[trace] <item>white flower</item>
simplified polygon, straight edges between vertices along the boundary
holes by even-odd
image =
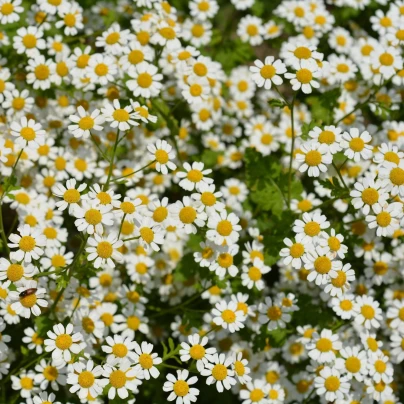
[[[119,240],[116,233],[111,233],[106,237],[99,236],[96,232],[93,237],[89,237],[88,241],[89,247],[87,247],[85,251],[89,253],[87,257],[88,261],[94,261],[94,268],[99,268],[102,266],[106,265],[111,268],[115,268],[115,264],[113,260],[120,262],[122,261],[123,257],[121,253],[116,250],[123,245],[123,241]]]
[[[163,86],[161,82],[163,78],[162,74],[158,73],[158,68],[154,65],[145,61],[144,61],[134,66],[131,66],[128,71],[128,75],[133,79],[127,81],[126,84],[129,90],[133,92],[134,97],[139,97],[149,98],[158,96]]]
[[[133,111],[133,109],[131,105],[121,108],[120,102],[118,99],[114,99],[112,105],[108,103],[101,110],[106,122],[110,122],[111,128],[117,128],[121,131],[129,130],[131,126],[137,126],[140,124],[135,120],[139,119],[139,114]]]
[[[82,362],[76,362],[71,365],[72,366],[71,370],[68,374],[67,383],[72,385],[69,390],[72,393],[77,393],[80,399],[86,399],[89,395],[94,398],[98,397],[102,392],[104,387],[108,384],[108,380],[98,378],[103,374],[103,369],[101,365],[94,366],[94,362],[90,359],[86,364]]]
[[[77,138],[82,138],[86,139],[90,136],[91,130],[99,131],[103,129],[102,125],[105,121],[104,115],[100,115],[100,110],[95,108],[91,114],[87,113],[81,105],[77,109],[77,114],[68,116],[69,118],[74,124],[68,126],[68,130],[72,132],[73,136]]]
[[[258,87],[263,87],[268,90],[271,89],[272,83],[276,85],[281,85],[283,81],[280,75],[286,73],[287,70],[285,64],[279,59],[274,62],[275,58],[272,56],[266,56],[264,63],[257,59],[254,63],[255,66],[250,66],[250,70],[252,74],[252,78]]]
[[[270,388],[270,384],[265,381],[261,379],[256,379],[246,383],[245,389],[240,390],[239,394],[243,404],[269,404],[268,397],[268,393]]]
[[[258,320],[262,324],[266,324],[269,331],[279,328],[285,328],[288,321],[289,323],[291,319],[291,315],[284,310],[281,303],[276,300],[271,299],[270,297],[265,297],[265,303],[260,303],[258,309],[260,314]]]
[[[229,330],[230,334],[240,330],[242,328],[244,328],[244,321],[247,319],[243,311],[238,309],[237,304],[235,301],[227,302],[222,300],[216,304],[214,309],[212,311],[213,318],[213,322],[217,325]]]
[[[212,347],[208,348],[205,347],[209,341],[207,336],[201,338],[199,334],[188,335],[188,342],[190,343],[184,342],[181,343],[180,358],[182,362],[187,361],[190,359],[196,360],[196,365],[199,372],[203,369],[203,360],[204,358],[211,362],[212,355],[216,353],[216,348]]]
[[[371,142],[372,138],[369,133],[370,132],[365,131],[360,134],[358,128],[351,128],[349,132],[344,132],[340,144],[343,149],[345,149],[344,155],[358,163],[361,159],[366,160],[371,158],[373,154],[372,147],[369,143]]]
[[[79,203],[81,199],[81,195],[80,193],[86,189],[87,185],[86,183],[80,184],[76,190],[76,179],[69,179],[66,183],[66,187],[61,184],[55,184],[52,190],[53,194],[58,197],[63,198],[63,200],[55,203],[59,210],[64,210],[69,206],[69,214],[73,214],[77,208],[80,208],[78,203]]]
[[[313,333],[312,339],[306,346],[308,353],[309,357],[316,361],[320,363],[324,363],[331,362],[335,360],[336,356],[335,352],[342,348],[342,344],[339,340],[338,334],[333,334],[331,330],[323,329],[319,335],[317,332]]]
[[[386,202],[389,196],[385,189],[383,189],[381,180],[375,180],[369,177],[365,177],[359,180],[354,184],[355,190],[350,191],[350,194],[353,198],[351,202],[355,209],[362,209],[363,215],[368,215],[371,207],[374,211],[374,209],[377,205],[377,209],[381,208]]]
[[[9,236],[9,240],[12,242],[7,245],[12,249],[17,247],[17,251],[10,252],[10,258],[16,261],[21,261],[23,260],[29,264],[32,260],[36,260],[44,254],[44,250],[40,247],[44,247],[46,244],[46,237],[43,235],[41,230],[33,228],[26,224],[16,230],[21,234],[19,235],[13,233]]]
[[[239,233],[241,230],[241,226],[238,224],[240,220],[233,212],[228,214],[226,210],[219,212],[214,212],[210,214],[207,225],[209,229],[206,234],[206,237],[211,241],[218,245],[222,245],[225,241],[228,246],[230,246],[237,243],[239,237]]]
[[[308,94],[312,93],[312,88],[319,88],[320,84],[314,79],[321,78],[321,71],[318,66],[316,62],[312,62],[307,60],[303,60],[300,62],[300,66],[295,73],[285,73],[285,78],[290,79],[290,82],[294,91],[301,89],[303,93]]]
[[[379,306],[380,306],[379,302],[373,299],[371,296],[364,295],[362,296],[357,296],[355,302],[354,307],[355,315],[355,322],[358,324],[363,325],[366,329],[377,328],[381,326],[382,315],[382,311]]]
[[[308,171],[308,175],[311,177],[318,177],[322,171],[322,173],[327,172],[327,168],[326,165],[332,164],[332,156],[329,152],[328,146],[314,141],[310,141],[312,142],[307,142],[301,146],[296,156],[296,160],[301,163],[298,171],[303,172]]]
[[[219,394],[225,390],[223,389],[230,390],[231,386],[236,384],[236,380],[234,377],[234,371],[229,368],[233,361],[233,357],[226,357],[224,353],[219,355],[216,353],[209,362],[205,358],[204,363],[204,369],[200,372],[202,376],[207,376],[206,382],[208,385],[215,384]]]
[[[52,352],[52,359],[56,362],[70,362],[71,358],[72,358],[71,354],[77,354],[83,349],[86,344],[82,342],[83,338],[82,333],[73,333],[73,325],[70,323],[66,325],[66,328],[60,323],[53,326],[53,331],[48,331],[47,334],[49,338],[44,340],[45,348],[45,352]]]
[[[167,374],[167,380],[162,387],[165,392],[171,392],[171,393],[166,400],[171,401],[176,400],[176,404],[188,404],[197,401],[197,397],[199,394],[199,390],[190,386],[196,383],[198,379],[196,376],[193,376],[188,379],[189,371],[184,369],[185,370],[177,370],[177,378],[172,374]]]
[[[325,368],[320,371],[320,375],[316,377],[314,381],[317,394],[321,396],[324,395],[326,400],[333,402],[337,399],[343,399],[350,389],[350,384],[346,381],[348,380],[346,376],[341,376],[339,371],[337,369],[326,366]]]
[[[45,143],[45,132],[42,128],[42,126],[40,123],[36,123],[33,119],[28,119],[25,117],[21,117],[20,123],[16,122],[12,122],[10,127],[11,129],[11,135],[17,137],[16,142],[21,148],[27,147],[31,149],[36,149]]]
[[[182,180],[178,183],[184,190],[191,191],[195,189],[199,191],[201,183],[212,184],[214,180],[205,176],[213,171],[209,169],[204,170],[204,164],[201,162],[194,162],[191,167],[190,163],[185,162],[183,166],[186,172],[179,171],[176,175]]]
[[[157,378],[160,373],[156,366],[162,363],[162,359],[158,355],[157,353],[152,353],[153,348],[153,344],[143,341],[140,346],[137,342],[134,348],[135,350],[135,356],[134,363],[136,364],[135,369],[137,370],[139,369],[143,371],[144,378],[149,381],[150,377]]]
[[[83,200],[82,207],[78,207],[74,210],[74,214],[77,219],[74,221],[75,225],[79,231],[85,231],[91,235],[95,233],[102,234],[104,229],[104,225],[109,226],[113,225],[113,220],[112,205],[101,205],[98,200],[96,201],[89,201]]]
[[[377,236],[392,236],[395,230],[399,228],[399,221],[403,216],[402,204],[398,202],[394,202],[390,204],[385,203],[383,206],[375,205],[374,210],[375,215],[369,215],[365,218],[368,223],[370,229],[376,228],[376,232]]]
[[[105,378],[103,382],[106,385],[110,385],[108,392],[108,399],[113,400],[118,395],[120,399],[126,399],[129,395],[128,390],[133,393],[137,390],[137,386],[142,382],[138,379],[142,377],[141,370],[133,368],[129,360],[125,359],[121,361],[118,359],[109,358],[101,375]]]
[[[16,313],[22,317],[27,318],[31,317],[31,311],[34,316],[39,316],[41,313],[41,307],[48,307],[48,302],[44,299],[46,291],[47,292],[45,288],[39,288],[36,281],[28,281],[19,287],[18,287],[16,292],[10,292],[9,296],[10,300],[14,300],[18,299],[18,301],[12,303],[11,307]]]

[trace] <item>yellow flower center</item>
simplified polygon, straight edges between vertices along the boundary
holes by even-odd
[[[290,248],[290,255],[294,258],[299,258],[304,254],[305,250],[304,245],[300,243],[294,243]]]
[[[31,308],[35,305],[37,301],[37,297],[35,294],[35,293],[26,296],[22,298],[20,298],[20,302],[23,307],[27,308]]]
[[[136,316],[129,316],[127,320],[127,324],[129,329],[136,330],[134,331],[138,330],[141,322],[139,318]]]
[[[257,402],[261,401],[264,397],[265,396],[264,392],[260,389],[256,388],[257,389],[253,389],[250,393],[250,398],[251,402]]]
[[[24,269],[21,265],[17,264],[11,264],[8,268],[6,273],[8,280],[10,280],[12,282],[16,282],[18,281],[23,277],[24,273]]]
[[[99,76],[104,76],[108,74],[109,70],[109,69],[107,65],[103,63],[98,63],[100,64],[97,64],[94,70],[95,74]]]
[[[71,13],[67,13],[64,18],[64,22],[67,27],[74,27],[76,23],[76,18],[75,14]]]
[[[349,147],[355,152],[360,152],[364,149],[365,143],[361,138],[357,137],[356,138],[352,138],[349,143]]]
[[[226,367],[222,364],[217,364],[213,367],[212,371],[212,375],[216,380],[221,381],[225,379],[226,379],[228,372]]]
[[[59,335],[58,335],[55,341],[55,344],[58,349],[62,350],[66,350],[70,348],[73,343],[72,337],[68,334],[61,334]]]
[[[113,248],[111,244],[110,243],[106,241],[103,241],[99,243],[97,247],[97,252],[98,256],[104,259],[110,258],[111,257],[113,252]]]
[[[324,256],[319,256],[314,262],[314,267],[317,272],[321,274],[327,274],[331,269],[332,265],[331,261],[328,257]]]
[[[99,224],[102,220],[102,214],[96,209],[90,208],[85,214],[85,219],[87,223],[94,226]]]
[[[310,83],[313,77],[312,72],[308,69],[302,68],[296,72],[296,77],[299,82],[303,84],[307,84]]]
[[[179,217],[182,223],[187,224],[193,223],[195,221],[196,217],[197,214],[195,209],[189,206],[186,206],[182,208],[179,213]]]
[[[233,229],[233,227],[230,221],[226,220],[223,220],[219,222],[217,226],[217,231],[220,235],[225,237],[230,235],[232,233]]]
[[[203,192],[201,195],[201,202],[206,206],[214,206],[216,202],[216,198],[214,194],[210,192]]]
[[[329,145],[335,142],[335,135],[332,131],[326,130],[325,130],[321,132],[318,139],[320,144],[321,143],[327,144]]]
[[[30,127],[23,127],[20,132],[21,138],[22,136],[25,140],[30,141],[34,140],[36,137],[36,132]]]
[[[126,122],[128,121],[130,117],[128,112],[124,109],[116,109],[113,113],[113,119],[119,122]]]
[[[176,395],[180,397],[183,397],[187,395],[189,391],[189,387],[188,383],[182,380],[177,380],[174,384],[173,389]]]
[[[373,188],[366,188],[362,193],[361,198],[362,196],[362,201],[366,204],[371,205],[375,204],[378,200],[379,198],[379,194],[377,190]]]
[[[129,62],[134,65],[141,63],[144,59],[144,55],[142,51],[138,50],[133,50],[129,53],[128,58]]]
[[[164,150],[158,149],[160,150],[156,150],[155,155],[156,160],[161,164],[165,164],[169,161],[169,157],[168,153]]]
[[[139,363],[143,369],[148,369],[152,368],[153,364],[153,359],[151,355],[146,353],[142,353],[139,358]]]
[[[19,247],[22,251],[26,252],[30,252],[31,251],[35,248],[36,244],[36,243],[35,239],[31,236],[24,236],[20,239],[19,243]]]
[[[163,222],[167,217],[168,215],[168,211],[166,207],[161,206],[157,208],[156,209],[153,213],[153,220],[159,223]]]
[[[334,392],[338,390],[340,386],[340,381],[338,377],[334,376],[329,376],[325,381],[324,386],[328,392],[329,391]]]
[[[332,350],[332,342],[327,338],[320,338],[317,342],[316,344],[316,348],[321,352],[328,352]]]
[[[137,82],[140,87],[144,88],[148,88],[152,85],[153,81],[152,77],[149,73],[143,72],[145,73],[140,73],[137,79]]]
[[[29,390],[31,390],[33,387],[33,379],[32,379],[29,377],[22,377],[20,380],[21,385],[22,389]]]
[[[269,308],[268,307],[267,314],[268,318],[272,321],[276,321],[280,319],[281,319],[282,313],[281,309],[277,306],[273,306]]]
[[[361,309],[361,313],[365,319],[370,320],[374,318],[375,316],[375,311],[373,307],[369,305],[363,305]]]
[[[223,311],[221,315],[222,319],[227,323],[234,323],[236,319],[236,315],[235,314],[232,310],[227,309]]]
[[[321,153],[315,150],[310,150],[305,156],[305,162],[310,166],[317,166],[321,163],[322,159],[322,157]]]
[[[342,288],[346,283],[347,278],[346,275],[343,271],[338,271],[337,276],[336,278],[332,278],[331,281],[332,285],[338,288]]]
[[[108,45],[112,45],[117,43],[120,39],[120,34],[118,32],[114,32],[110,34],[106,37],[106,42]]]
[[[35,69],[34,73],[37,79],[40,80],[45,80],[49,77],[50,73],[49,67],[48,66],[44,64],[39,64]]]
[[[390,173],[389,177],[391,182],[395,185],[400,186],[404,184],[404,170],[400,168],[396,167],[391,170]]]
[[[275,76],[276,72],[276,70],[274,66],[270,65],[265,65],[261,68],[260,72],[261,76],[265,79],[270,79]]]
[[[331,236],[333,237],[329,237],[328,241],[328,245],[329,245],[331,251],[338,251],[340,248],[341,244],[337,237]]]
[[[139,232],[142,238],[146,243],[150,244],[154,239],[154,234],[153,230],[147,227],[142,227]]]
[[[377,213],[376,218],[377,224],[381,227],[386,227],[390,225],[392,217],[391,216],[388,212],[382,212],[378,214]]]
[[[89,130],[93,128],[94,124],[94,119],[89,116],[84,116],[86,117],[81,118],[78,124],[79,128],[83,130]]]
[[[80,199],[80,193],[75,189],[70,189],[66,191],[65,190],[63,197],[64,201],[65,201],[70,204],[73,203],[77,203]]]
[[[190,349],[189,353],[192,358],[196,360],[200,360],[204,357],[205,353],[205,349],[202,345],[198,344],[195,345],[190,348]]]
[[[78,377],[78,381],[79,385],[83,388],[89,388],[94,385],[95,379],[95,378],[92,372],[88,371],[84,371],[80,373]]]
[[[126,356],[128,352],[128,348],[123,344],[115,344],[112,349],[112,353],[119,358],[122,358]]]
[[[249,270],[248,275],[251,280],[255,282],[261,279],[262,278],[262,274],[258,267],[253,266],[249,268]]]
[[[375,370],[379,373],[384,373],[386,371],[387,367],[386,363],[384,361],[380,360],[376,360],[374,366],[375,366]]]
[[[27,34],[22,38],[22,42],[25,47],[25,48],[30,49],[35,48],[37,43],[37,41],[36,37],[32,34]]]
[[[320,232],[321,229],[319,224],[316,222],[312,221],[305,224],[304,231],[308,236],[312,237],[317,236]]]

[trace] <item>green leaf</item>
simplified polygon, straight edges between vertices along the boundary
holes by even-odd
[[[251,193],[251,198],[257,205],[261,210],[266,211],[271,211],[275,215],[279,217],[282,212],[284,203],[283,202],[282,195],[280,192],[278,187],[267,182],[263,188],[259,188]]]
[[[285,102],[279,99],[270,99],[268,102],[269,105],[273,107],[283,108],[284,107],[287,105]]]
[[[169,338],[168,341],[170,350],[173,351],[175,350],[175,346],[174,342],[172,338]]]

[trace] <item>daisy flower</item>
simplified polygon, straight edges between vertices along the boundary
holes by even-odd
[[[29,57],[33,58],[39,55],[39,51],[37,50],[42,50],[46,48],[46,41],[42,38],[44,35],[43,30],[34,26],[30,26],[26,27],[22,27],[17,30],[16,34],[13,39],[13,47],[18,54],[25,54]]]
[[[361,209],[364,215],[368,215],[372,207],[373,211],[375,207],[378,211],[384,205],[389,197],[388,193],[386,191],[382,186],[382,182],[379,180],[375,180],[369,177],[365,177],[359,180],[354,184],[355,190],[350,191],[350,194],[353,198],[351,202],[355,209]]]
[[[99,201],[91,201],[83,200],[82,207],[76,207],[74,210],[74,214],[77,219],[74,221],[75,225],[80,232],[86,232],[91,235],[95,233],[99,234],[103,234],[104,225],[109,226],[113,225],[113,220],[112,205],[102,205],[97,202]]]
[[[252,74],[252,80],[256,83],[258,87],[263,87],[267,90],[271,89],[272,83],[276,85],[281,85],[283,81],[280,75],[285,74],[287,70],[285,64],[279,59],[275,61],[275,58],[272,56],[266,56],[264,63],[258,59],[254,61],[254,66],[250,66],[250,71]]]
[[[213,322],[217,325],[229,330],[230,334],[240,330],[242,328],[244,328],[244,322],[246,318],[245,314],[242,310],[238,310],[237,303],[233,301],[229,302],[221,301],[216,304],[214,309],[212,310]]]
[[[185,370],[177,370],[177,377],[172,374],[167,374],[167,380],[162,387],[165,392],[171,392],[167,399],[169,401],[176,400],[176,404],[188,404],[192,402],[196,402],[199,394],[199,390],[190,386],[196,383],[198,379],[195,375],[189,378],[189,371],[184,369]]]
[[[294,221],[293,231],[298,235],[303,234],[302,242],[305,243],[309,241],[316,242],[320,236],[321,230],[325,230],[330,226],[330,222],[328,222],[326,216],[321,214],[320,212],[314,212],[310,213],[306,212],[302,214],[302,220],[298,219]]]
[[[263,275],[271,271],[271,267],[264,265],[264,262],[258,258],[255,258],[251,266],[243,266],[243,271],[241,275],[242,285],[248,287],[246,288],[251,289],[255,286],[259,290],[264,289],[265,283],[263,279],[262,280]]]
[[[157,116],[150,114],[149,111],[148,107],[146,105],[142,105],[138,102],[131,99],[130,103],[134,111],[134,112],[138,113],[139,117],[138,119],[147,124],[148,122],[155,123],[157,122]]]
[[[319,88],[320,86],[319,82],[315,80],[321,77],[321,71],[318,66],[317,63],[306,60],[302,60],[299,67],[295,73],[285,73],[285,78],[290,80],[292,87],[293,91],[297,91],[301,89],[303,93],[308,94],[312,93],[312,88]]]
[[[16,285],[19,286],[21,282],[23,282],[25,278],[31,278],[35,274],[36,270],[34,266],[30,264],[28,265],[24,265],[13,261],[9,261],[5,258],[1,257],[0,260],[0,281],[8,280],[12,282]]]
[[[346,376],[341,376],[339,371],[337,369],[326,366],[320,371],[320,375],[315,378],[314,381],[316,391],[319,396],[324,395],[326,400],[333,402],[338,399],[338,400],[342,400],[349,391],[350,385]]]
[[[221,245],[225,243],[230,246],[238,242],[239,237],[239,233],[241,230],[241,226],[238,224],[240,220],[233,212],[228,214],[226,210],[224,210],[220,212],[212,212],[209,218],[207,225],[209,229],[206,234],[206,237],[211,241],[218,245]]]
[[[317,142],[321,145],[326,145],[328,152],[333,155],[342,150],[340,145],[341,137],[341,129],[334,126],[324,126],[323,130],[319,127],[314,127],[308,134],[313,140]]]
[[[268,403],[268,395],[270,387],[270,384],[269,384],[263,380],[259,379],[254,380],[246,383],[245,389],[239,391],[239,395],[241,400],[243,400],[241,404],[250,404],[255,403],[260,404],[264,404]]]
[[[329,279],[330,283],[325,286],[324,291],[326,293],[330,293],[331,296],[340,296],[347,292],[346,291],[350,289],[350,282],[355,281],[355,270],[351,269],[351,265],[348,263],[341,268],[335,269],[334,268],[329,271]]]
[[[204,207],[206,212],[210,215],[215,211],[219,212],[225,210],[225,204],[218,200],[223,196],[223,193],[219,191],[215,192],[215,188],[216,188],[214,184],[210,184],[202,183],[199,187],[199,193],[193,193],[191,196],[193,199],[201,203]]]
[[[184,189],[188,191],[192,191],[195,189],[199,191],[202,183],[211,184],[213,183],[213,179],[205,176],[209,174],[213,171],[209,169],[204,170],[204,164],[201,162],[193,162],[191,167],[190,163],[185,162],[183,166],[186,172],[180,171],[176,173],[177,177],[181,179],[179,185]]]
[[[74,137],[79,138],[83,138],[85,139],[89,137],[91,133],[91,130],[99,131],[103,129],[102,125],[105,121],[104,115],[100,115],[100,110],[96,109],[90,114],[86,112],[81,105],[77,108],[77,114],[68,116],[69,118],[74,124],[68,126],[68,130],[72,133]]]
[[[249,375],[251,371],[251,370],[248,366],[247,367],[248,363],[247,359],[243,358],[243,352],[236,352],[238,353],[234,353],[233,359],[232,368],[235,374],[235,375],[241,384],[245,384],[251,381],[251,376]]]
[[[152,156],[152,157],[156,162],[156,170],[161,173],[165,175],[168,173],[168,167],[170,170],[174,170],[178,167],[171,161],[175,158],[175,154],[172,149],[172,146],[168,142],[164,140],[158,139],[155,144],[149,144],[147,147],[148,150]]]
[[[389,327],[393,329],[403,329],[404,331],[404,302],[397,299],[394,299],[392,303],[388,307],[386,315],[387,319],[391,320],[389,324]]]
[[[321,364],[322,363],[332,362],[336,357],[335,353],[342,348],[342,344],[339,340],[338,334],[333,334],[331,330],[327,329],[323,329],[319,335],[316,331],[313,334],[312,339],[306,346],[308,353],[309,357]]]
[[[77,354],[84,348],[85,344],[83,341],[83,337],[81,333],[73,333],[73,325],[70,323],[65,326],[60,323],[53,326],[53,331],[48,331],[47,334],[48,338],[44,342],[46,352],[52,352],[52,359],[56,362],[70,362],[72,355],[70,354]]]
[[[47,394],[49,393],[45,392],[42,392],[37,396],[33,396],[32,399],[33,404],[61,404],[61,402],[59,401],[55,401],[56,397],[54,393]]]
[[[230,390],[232,386],[236,384],[236,380],[234,377],[234,371],[229,368],[234,360],[230,356],[226,358],[225,354],[220,354],[215,353],[210,361],[204,359],[204,369],[200,372],[202,376],[207,376],[206,382],[208,385],[215,384],[218,392],[220,393],[225,390],[223,389]]]
[[[325,232],[320,232],[320,238],[318,239],[318,243],[323,249],[326,253],[331,252],[334,258],[338,257],[342,259],[345,258],[345,254],[349,251],[347,246],[343,244],[344,238],[341,234],[336,233],[335,229],[331,229],[329,234]]]
[[[208,337],[203,337],[201,338],[199,334],[188,335],[188,342],[181,342],[180,358],[182,362],[187,361],[191,358],[196,361],[196,365],[199,372],[203,367],[203,360],[204,358],[210,362],[212,358],[212,355],[216,353],[216,348],[210,347],[211,348],[206,348],[208,341]]]
[[[358,128],[351,128],[349,132],[344,132],[340,144],[343,149],[345,149],[344,155],[358,163],[361,159],[366,160],[371,158],[373,154],[372,150],[372,146],[367,143],[371,142],[372,138],[369,133],[370,132],[365,131],[360,134]]]
[[[17,261],[21,261],[23,260],[27,263],[31,263],[32,260],[36,260],[44,254],[44,250],[40,247],[44,247],[46,244],[46,237],[42,234],[41,229],[31,227],[26,224],[16,230],[21,234],[19,235],[14,233],[9,236],[9,240],[12,242],[7,245],[12,249],[17,247],[17,251],[10,252],[10,259]]]
[[[72,393],[76,393],[81,400],[86,399],[90,396],[95,398],[101,394],[104,387],[108,384],[108,380],[99,378],[103,374],[103,369],[101,365],[94,366],[94,362],[90,359],[86,363],[80,362],[76,362],[71,365],[71,370],[68,374],[66,383],[72,385],[69,390]]]
[[[165,233],[164,229],[160,225],[155,223],[152,219],[144,216],[135,230],[135,235],[140,236],[139,240],[140,244],[146,248],[147,250],[151,249],[155,251],[160,251],[160,245],[164,244]]]
[[[143,341],[140,346],[136,341],[134,348],[135,350],[135,354],[134,363],[136,364],[135,369],[138,370],[140,369],[143,373],[145,379],[149,381],[150,377],[157,378],[160,373],[156,366],[162,363],[162,359],[158,355],[157,353],[152,353],[153,348],[153,344]]]
[[[114,99],[112,105],[108,103],[101,109],[103,115],[105,119],[105,121],[110,122],[111,128],[117,128],[122,131],[129,130],[131,126],[137,126],[140,124],[135,120],[139,119],[138,113],[134,112],[131,106],[127,106],[123,108],[121,108],[119,99]]]
[[[12,23],[20,20],[20,13],[24,12],[24,8],[21,6],[22,0],[0,0],[0,23],[3,25]]]
[[[103,383],[110,386],[108,390],[108,399],[113,400],[117,394],[120,399],[126,399],[129,395],[128,390],[133,393],[137,390],[137,386],[141,383],[140,377],[141,379],[140,371],[132,367],[130,361],[126,359],[122,360],[109,358],[101,375],[105,378]]]
[[[60,8],[58,11],[58,16],[62,19],[55,23],[56,28],[63,29],[64,34],[68,36],[72,36],[77,35],[78,31],[84,28],[83,21],[82,9],[78,3],[68,3],[66,2],[65,6]]]
[[[36,149],[45,143],[45,132],[42,128],[42,126],[40,123],[36,123],[33,119],[27,119],[26,117],[22,117],[19,123],[15,121],[11,123],[11,135],[16,137],[15,143],[22,148],[27,147],[31,149]]]
[[[129,68],[128,75],[132,78],[126,82],[128,89],[132,92],[134,97],[143,97],[147,99],[158,96],[164,86],[161,82],[163,78],[162,74],[158,73],[158,68],[154,65],[145,61],[140,63]]]
[[[115,266],[114,260],[120,262],[124,259],[121,253],[117,251],[123,244],[123,240],[118,240],[116,233],[110,233],[107,237],[103,237],[95,233],[93,237],[89,237],[87,242],[90,246],[85,249],[88,254],[87,259],[89,261],[94,261],[94,268],[99,268],[106,265],[110,268],[114,268]]]
[[[39,316],[41,313],[41,307],[47,307],[49,302],[44,299],[46,292],[47,292],[45,288],[39,288],[36,281],[28,281],[14,291],[10,292],[9,296],[10,300],[19,300],[13,303],[12,303],[11,307],[16,313],[22,317],[26,318],[30,318],[31,313],[35,316]]]
[[[349,379],[354,378],[360,382],[362,382],[368,373],[367,365],[367,355],[365,350],[361,350],[360,346],[347,346],[339,351],[341,358],[337,358],[335,365],[336,369],[342,372],[346,372]]]
[[[69,207],[69,214],[74,214],[75,211],[80,208],[79,203],[81,200],[81,192],[85,190],[88,184],[84,183],[80,184],[77,189],[76,186],[77,181],[74,179],[68,179],[65,186],[61,184],[57,184],[53,186],[52,191],[54,195],[60,198],[63,198],[63,201],[56,202],[56,205],[60,211],[62,211]]]
[[[326,165],[332,164],[332,156],[329,152],[329,148],[325,145],[319,143],[319,142],[312,141],[304,144],[300,146],[299,150],[295,158],[300,164],[299,171],[302,172],[308,171],[309,177],[318,177],[322,173],[327,172],[327,168]]]
[[[288,313],[286,313],[281,303],[274,299],[274,300],[267,296],[264,303],[260,303],[258,309],[260,314],[258,320],[262,324],[266,324],[269,331],[279,328],[285,328],[287,323],[291,321],[291,315]]]
[[[363,325],[366,329],[377,328],[381,327],[381,322],[383,318],[382,313],[379,302],[375,300],[370,296],[365,295],[361,296],[357,296],[355,300],[354,309],[356,315],[355,318],[355,322],[358,324]]]
[[[376,228],[376,232],[377,236],[392,236],[395,230],[399,229],[399,219],[401,219],[403,215],[402,204],[398,202],[396,202],[389,204],[386,202],[383,206],[375,205],[374,209],[374,215],[369,215],[365,218],[368,223],[370,229]]]
[[[373,379],[376,383],[384,382],[382,383],[390,384],[393,380],[393,375],[394,371],[392,366],[389,362],[389,358],[382,352],[380,351],[369,356],[368,366],[369,376]]]
[[[393,196],[399,195],[402,199],[404,196],[404,160],[400,160],[397,166],[393,165],[386,166],[382,166],[379,171],[379,177],[382,181],[383,188]]]

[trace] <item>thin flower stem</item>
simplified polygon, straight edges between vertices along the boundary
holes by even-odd
[[[117,135],[114,146],[110,162],[109,170],[106,183],[104,184],[103,189],[104,192],[108,190],[109,185],[111,178],[113,170],[114,163],[116,151],[119,141],[119,137],[120,131],[118,128],[117,133]]]
[[[101,154],[103,158],[107,160],[109,162],[110,160],[109,159],[102,150],[100,146],[92,133],[90,131],[90,136],[94,144]]]
[[[128,241],[135,240],[140,238],[140,236],[136,236],[137,237],[135,237],[128,238],[121,240],[125,242]]]
[[[112,182],[116,182],[120,180],[133,175],[145,169],[150,166],[156,162],[156,160],[153,160],[153,161],[144,166],[137,170],[123,176],[116,178],[110,181]]]
[[[123,225],[126,215],[125,213],[122,218],[122,220],[120,226],[119,232],[118,235],[118,240],[121,234]]]
[[[295,138],[294,116],[294,108],[296,93],[293,98],[292,102],[289,107],[291,112],[291,122],[292,140],[290,154],[289,164],[288,183],[288,207],[290,211],[291,197],[291,190],[292,172],[293,156],[294,152]]]
[[[3,218],[2,205],[2,201],[0,201],[0,229],[1,237],[4,247],[6,251],[7,257],[11,256],[10,255],[10,250],[8,246],[7,239],[4,227]]]
[[[346,184],[343,178],[339,168],[338,168],[334,162],[333,160],[332,164],[338,175],[344,187],[349,191],[349,189]]]

